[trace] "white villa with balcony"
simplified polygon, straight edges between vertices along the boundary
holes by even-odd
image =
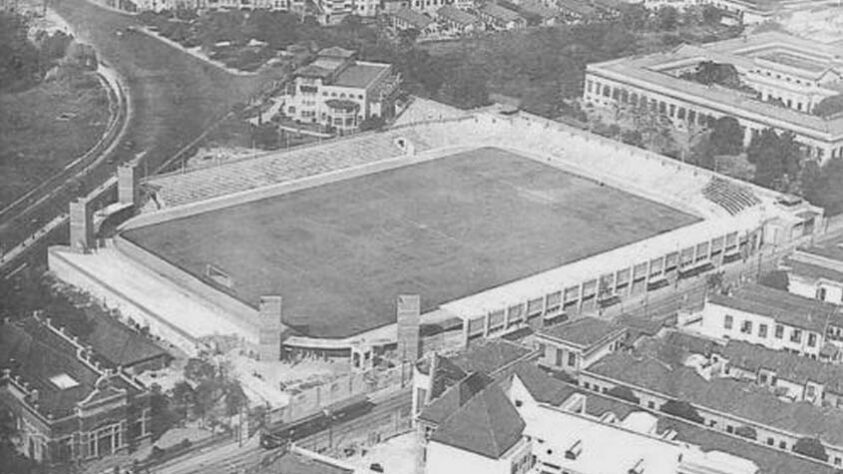
[[[394,115],[394,104],[401,80],[400,75],[394,73],[391,64],[368,62],[356,60],[356,52],[334,47],[321,50],[313,62],[297,70],[287,89],[285,96],[284,114],[301,123],[319,124],[325,127],[334,129],[341,133],[350,133],[356,131],[364,120],[374,117],[388,118]]]

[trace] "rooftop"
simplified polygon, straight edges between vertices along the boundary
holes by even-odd
[[[838,394],[843,394],[843,365],[825,363],[803,356],[794,354],[784,351],[769,349],[763,346],[740,341],[731,341],[719,351],[728,361],[730,366],[738,367],[755,373],[760,369],[775,371],[777,379],[783,379],[803,386],[807,382],[823,384],[826,391]]]
[[[323,57],[340,58],[347,59],[352,57],[357,53],[354,51],[335,46],[323,49],[318,52],[318,56]]]
[[[471,14],[451,5],[445,5],[436,10],[437,15],[452,21],[466,25],[472,24],[476,24],[480,22],[478,18]]]
[[[589,65],[588,70],[615,77],[623,81],[637,82],[654,91],[669,94],[683,93],[693,96],[695,101],[734,116],[736,108],[742,112],[762,115],[774,126],[783,127],[822,139],[833,138],[843,135],[843,118],[826,120],[821,117],[757,100],[743,92],[721,87],[711,87],[655,70],[662,65],[685,59],[702,61],[709,57],[724,61],[731,57],[735,63],[751,60],[747,55],[752,51],[764,49],[767,44],[817,52],[818,47],[807,45],[805,40],[781,33],[772,32],[746,36],[744,41],[728,40],[703,46],[681,47],[673,51],[623,58]]]
[[[517,377],[530,393],[535,400],[540,403],[546,403],[554,406],[558,406],[572,395],[579,392],[577,388],[558,379],[552,377],[539,368],[537,365],[531,362],[522,362],[517,364],[511,376]]]
[[[526,424],[498,384],[492,384],[477,394],[445,420],[434,432],[431,440],[468,451],[497,460],[520,440]]]
[[[114,367],[120,366],[127,367],[160,357],[171,357],[169,353],[154,343],[147,337],[117,321],[106,317],[96,317],[94,321],[94,328],[91,334],[83,338],[87,343],[91,345],[94,351]]]
[[[730,379],[714,379],[708,382],[689,367],[672,367],[652,357],[641,357],[626,353],[612,353],[588,368],[586,372],[602,376],[630,386],[648,390],[676,399],[687,401],[699,407],[731,415],[760,424],[784,430],[798,435],[819,437],[823,442],[833,446],[843,446],[843,413],[839,409],[819,407],[805,402],[788,402],[782,401],[765,389]]]
[[[412,25],[416,28],[420,30],[425,28],[431,24],[433,20],[427,16],[409,8],[405,7],[401,7],[401,8],[390,14]]]
[[[716,293],[709,296],[708,301],[714,304],[750,313],[762,315],[772,318],[778,322],[807,330],[824,333],[827,325],[831,322],[843,326],[843,319],[837,306],[829,303],[756,284],[751,284],[740,288],[728,296]]]
[[[812,254],[832,260],[843,262],[843,236],[841,236],[830,240],[820,245],[815,245],[799,250],[801,251]]]
[[[533,353],[532,349],[519,344],[502,339],[493,339],[470,346],[467,350],[449,358],[453,363],[467,373],[472,372],[482,372],[494,376],[500,371],[506,369],[516,362],[523,360]]]
[[[813,279],[825,279],[838,282],[843,282],[843,271],[839,271],[828,267],[800,261],[793,258],[786,258],[784,265],[788,268],[788,272],[798,276],[802,276]]]
[[[276,473],[315,474],[353,474],[355,470],[344,467],[331,462],[323,456],[313,455],[308,455],[300,450],[289,451],[261,470],[260,473]]]
[[[465,377],[452,386],[446,389],[439,398],[437,398],[425,407],[419,415],[420,419],[437,425],[441,424],[476,395],[481,392],[488,386],[494,382],[492,378],[481,372],[475,372]]]
[[[11,369],[11,376],[21,375],[23,382],[29,383],[29,390],[38,389],[38,411],[45,415],[51,415],[55,418],[61,418],[72,414],[78,404],[96,391],[96,384],[101,375],[77,358],[76,347],[35,318],[29,317],[14,323],[5,323],[0,326],[0,367]],[[132,390],[130,386],[117,377],[111,379],[115,388]]]
[[[494,3],[487,3],[480,11],[499,20],[507,22],[516,21],[523,21],[523,18],[516,12],[501,6]]]
[[[391,66],[389,64],[367,63],[358,62],[342,70],[331,85],[356,88],[367,88],[371,86],[384,74],[388,72]]]
[[[699,221],[697,217],[500,149],[482,148],[431,160],[123,231],[122,236],[213,286],[205,276],[209,263],[232,277],[232,288],[219,288],[255,308],[262,295],[280,294],[284,299],[284,323],[301,333],[313,337],[342,338],[396,322],[395,297],[400,294],[421,294],[423,313],[446,303]]]
[[[615,337],[622,335],[626,330],[624,327],[608,321],[592,317],[584,317],[575,320],[554,326],[552,328],[540,330],[538,334],[544,336],[575,346],[587,351],[596,345]]]

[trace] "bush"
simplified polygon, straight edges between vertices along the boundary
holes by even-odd
[[[617,398],[631,402],[631,403],[640,404],[640,398],[636,397],[634,393],[631,389],[627,387],[622,385],[618,385],[608,390],[607,394]]]
[[[669,400],[663,404],[660,408],[662,412],[682,418],[700,424],[704,421],[696,409],[688,402],[679,400]]]
[[[794,452],[825,462],[828,462],[828,455],[821,441],[815,438],[799,438],[792,448]]]
[[[748,426],[740,426],[735,429],[736,435],[750,439],[755,440],[757,439],[757,434],[756,430],[752,427]]]

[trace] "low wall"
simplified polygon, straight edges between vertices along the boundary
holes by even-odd
[[[208,283],[194,276],[185,270],[166,261],[153,253],[146,250],[118,234],[114,239],[114,246],[122,253],[182,288],[219,308],[221,314],[225,315],[229,321],[244,331],[241,335],[248,343],[257,344],[259,331],[258,322],[258,311],[234,297],[214,288]]]
[[[454,330],[444,331],[434,335],[422,338],[421,343],[421,353],[424,354],[432,351],[441,352],[448,352],[464,348],[463,330],[460,328]]]
[[[51,247],[48,251],[48,268],[60,279],[70,284],[80,288],[94,295],[99,295],[106,306],[118,309],[123,315],[139,325],[149,327],[150,333],[171,343],[189,355],[194,356],[200,351],[208,348],[187,333],[163,319],[159,318],[156,314],[139,303],[129,298],[102,280],[75,265],[61,254],[68,249],[61,247]]]

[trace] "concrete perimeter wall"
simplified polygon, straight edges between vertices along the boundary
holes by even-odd
[[[216,289],[208,283],[194,276],[185,270],[169,262],[118,234],[114,239],[114,245],[120,252],[145,266],[182,288],[194,294],[200,299],[207,301],[217,307],[226,318],[243,331],[242,335],[250,346],[257,345],[259,332],[258,311],[234,297]]]
[[[50,270],[60,279],[92,294],[101,296],[105,306],[118,309],[122,314],[141,326],[149,326],[150,333],[171,343],[189,355],[193,356],[203,349],[208,349],[203,344],[188,334],[159,316],[139,303],[129,298],[107,283],[75,265],[61,254],[70,250],[64,247],[50,247],[48,251],[48,263]]]

